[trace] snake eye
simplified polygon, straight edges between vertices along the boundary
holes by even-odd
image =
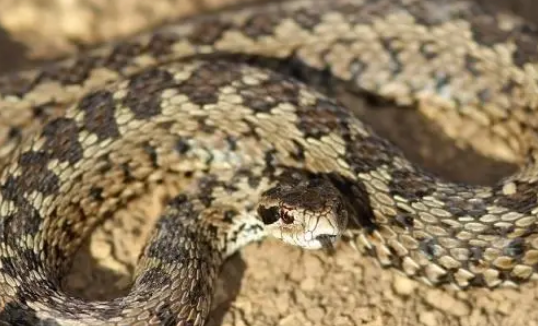
[[[294,217],[287,212],[281,212],[280,217],[283,223],[286,224],[292,224],[294,221]]]
[[[275,223],[280,218],[279,209],[280,208],[275,207],[267,208],[260,206],[257,211],[259,216],[260,216],[263,223],[267,225]]]

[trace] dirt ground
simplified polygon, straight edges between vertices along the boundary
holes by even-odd
[[[438,325],[501,325],[505,326],[538,325],[538,284],[528,284],[517,289],[485,290],[479,289],[463,292],[432,288],[398,275],[394,270],[382,270],[371,258],[363,256],[344,243],[339,246],[335,254],[305,251],[270,240],[249,246],[226,263],[219,279],[210,325],[245,326],[286,325],[367,325],[371,326]],[[154,0],[150,1],[116,0],[0,0],[0,72],[14,70],[28,65],[35,60],[67,53],[83,45],[129,34],[180,16],[210,10],[244,0]],[[72,293],[88,299],[105,299],[122,295],[128,288],[139,251],[160,207],[158,198],[144,198],[100,227],[76,257],[73,269],[64,286]],[[514,167],[482,157],[471,151],[457,149],[451,141],[438,134],[424,119],[410,111],[388,107],[375,107],[354,96],[345,95],[340,98],[380,133],[394,142],[406,152],[411,160],[451,180],[490,184],[513,171]],[[538,4],[532,0],[511,1],[505,0],[499,4],[532,18],[538,11]]]

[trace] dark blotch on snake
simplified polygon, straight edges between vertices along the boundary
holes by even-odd
[[[241,72],[231,63],[222,60],[220,61],[216,61],[211,64],[201,64],[199,68],[195,70],[189,78],[182,82],[177,87],[178,92],[187,96],[192,103],[199,105],[214,104],[218,102],[219,98],[219,93],[222,87],[228,86],[241,77]],[[201,120],[205,122],[206,118]]]
[[[177,152],[181,154],[185,154],[189,151],[191,147],[187,141],[185,139],[181,138],[176,141],[176,143],[175,148]]]
[[[142,52],[142,45],[136,42],[131,42],[125,41],[115,45],[110,53],[107,57],[105,61],[105,66],[110,69],[117,71],[121,71],[123,69],[131,63],[131,58]]]
[[[24,193],[27,190],[38,191],[47,196],[50,195],[56,194],[59,189],[59,180],[58,176],[48,169],[47,165],[49,161],[49,156],[43,152],[25,152],[19,158],[19,164],[21,168],[20,175],[16,176],[9,176],[3,187],[1,190],[3,198],[17,201],[12,195]]]
[[[157,58],[165,56],[173,53],[173,49],[172,45],[177,42],[181,38],[178,34],[165,31],[157,31],[152,35],[150,40],[146,46],[145,51]]]
[[[194,30],[188,35],[188,41],[196,45],[213,45],[216,40],[220,39],[222,35],[232,28],[231,24],[218,19],[212,19],[202,22],[196,25]]]
[[[517,238],[513,240],[512,240],[506,248],[505,246],[504,252],[511,257],[516,258],[521,258],[523,254],[524,256],[525,250],[525,240],[521,238]]]
[[[82,146],[78,140],[79,136],[79,129],[74,120],[65,118],[58,118],[48,123],[44,126],[42,134],[46,139],[45,143],[42,150],[50,155],[50,158],[58,159],[63,162],[67,161],[72,165],[82,159],[83,153]]]
[[[173,87],[176,83],[172,74],[164,69],[154,68],[144,70],[144,71],[133,76],[129,81],[128,91],[126,96],[122,100],[122,104],[131,109],[135,116],[135,118],[141,120],[153,117],[161,113],[161,92],[166,89]]]
[[[77,106],[85,113],[83,122],[86,129],[92,133],[96,134],[100,140],[112,138],[113,139],[119,137],[120,135],[115,118],[115,105],[112,93],[105,90],[99,90],[91,93],[83,97]]]
[[[92,187],[90,190],[90,194],[91,198],[92,198],[97,201],[101,201],[104,199],[102,195],[103,189],[102,187]]]
[[[272,224],[279,220],[280,216],[280,211],[278,207],[272,207],[268,208],[261,206],[260,206],[257,211],[262,220],[263,223],[267,225]]]

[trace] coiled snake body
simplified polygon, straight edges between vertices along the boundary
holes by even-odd
[[[450,283],[462,288],[520,283],[535,278],[538,260],[536,134],[538,38],[535,27],[509,14],[490,12],[469,2],[434,0],[303,0],[253,7],[201,17],[97,49],[38,69],[0,78],[0,166],[4,166],[0,186],[0,324],[85,325],[203,325],[208,314],[212,285],[222,260],[241,247],[268,234],[309,249],[331,245],[345,231],[349,218],[362,228],[358,240],[384,266],[394,266],[406,274],[433,284]],[[412,105],[434,121],[450,136],[462,140],[483,153],[521,163],[522,170],[491,187],[445,182],[410,163],[401,152],[367,128],[345,108],[306,84],[327,84],[329,79],[407,106]],[[133,287],[127,296],[107,302],[84,302],[63,293],[58,284],[78,246],[94,226],[130,200],[163,181],[186,176],[190,184],[168,204],[140,258]],[[497,146],[483,146],[486,140]]]

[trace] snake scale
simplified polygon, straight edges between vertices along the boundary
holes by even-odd
[[[532,24],[510,14],[489,10],[474,3],[455,0],[296,0],[255,6],[196,17],[45,65],[40,68],[0,77],[0,325],[204,325],[209,311],[213,282],[223,261],[240,248],[269,234],[303,248],[331,247],[353,222],[360,227],[356,240],[385,267],[391,266],[410,276],[434,285],[451,284],[463,289],[475,286],[494,288],[536,279],[538,266],[537,185],[538,32]],[[518,163],[522,169],[492,186],[478,186],[445,181],[409,162],[399,150],[377,135],[322,89],[334,82],[420,111],[451,137],[461,140],[484,154]],[[59,285],[77,248],[98,223],[159,183],[185,177],[185,186],[171,197],[142,253],[129,295],[106,302],[86,302],[65,294]]]

